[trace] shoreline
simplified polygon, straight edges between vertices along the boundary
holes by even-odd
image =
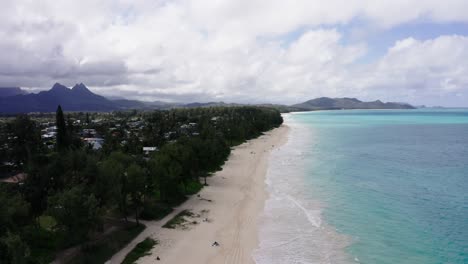
[[[147,264],[153,263],[255,263],[252,252],[259,247],[258,231],[259,231],[258,221],[263,211],[268,194],[266,181],[270,151],[285,143],[288,138],[289,127],[283,124],[279,127],[269,131],[258,137],[233,148],[231,154],[221,170],[215,173],[207,179],[209,185],[178,207],[170,214],[160,221],[141,221],[148,227],[124,248],[112,257],[107,263],[121,263],[125,256],[139,242],[143,241],[147,237],[151,237],[159,242],[151,251],[151,255],[140,258],[137,263]],[[161,228],[165,223],[184,210],[189,210],[193,215],[184,227],[178,227],[174,229]],[[219,246],[212,247],[214,241],[218,242]],[[159,255],[160,261],[155,260]]]

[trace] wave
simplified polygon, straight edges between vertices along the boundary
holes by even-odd
[[[320,214],[320,211],[317,210],[313,211],[308,210],[301,205],[298,201],[291,196],[287,194],[287,198],[293,202],[298,208],[302,210],[307,217],[307,218],[312,225],[317,228],[320,228],[321,224],[321,220],[319,215],[317,215],[317,213],[313,214],[312,213],[318,211],[318,214]]]
[[[340,234],[333,228],[323,221],[322,213],[323,203],[315,199],[310,194],[314,191],[306,184],[307,164],[310,160],[310,153],[307,148],[312,146],[310,130],[286,117],[286,124],[291,128],[288,142],[271,153],[266,181],[269,197],[266,202],[263,214],[259,222],[259,247],[254,253],[253,257],[257,264],[312,263],[354,263],[344,250],[350,243],[349,237]]]

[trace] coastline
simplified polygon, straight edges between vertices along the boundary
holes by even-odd
[[[121,263],[127,253],[139,242],[143,241],[147,237],[151,237],[159,242],[151,251],[151,255],[140,258],[137,263],[155,263],[157,256],[161,257],[159,263],[254,263],[253,252],[259,246],[258,233],[258,222],[268,195],[265,181],[267,172],[270,151],[287,142],[289,127],[283,124],[259,137],[248,141],[234,148],[229,158],[220,170],[207,179],[209,186],[202,189],[198,194],[191,197],[162,220],[158,221],[142,221],[147,227],[143,232],[124,248],[112,257],[107,263]],[[196,224],[188,223],[184,229],[180,227],[173,229],[161,228],[165,223],[184,210],[188,210],[195,215],[190,221],[196,221]],[[214,241],[218,242],[219,246],[211,246]]]

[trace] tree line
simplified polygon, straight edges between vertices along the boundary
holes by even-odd
[[[102,149],[96,150],[83,143],[78,136],[79,129],[90,126],[90,115],[86,113],[82,127],[77,127],[71,120],[84,117],[82,113],[65,115],[59,105],[56,115],[57,134],[54,148],[48,148],[42,143],[39,124],[26,115],[19,115],[12,121],[1,126],[0,151],[1,162],[14,164],[18,171],[24,172],[27,176],[23,184],[0,184],[0,263],[49,263],[58,250],[83,243],[102,233],[112,220],[119,219],[123,221],[145,219],[156,219],[164,216],[176,205],[185,200],[187,196],[198,192],[206,182],[206,177],[220,168],[229,156],[231,147],[258,136],[282,123],[281,115],[276,109],[257,107],[215,107],[146,112],[120,112],[109,115],[109,120],[93,126],[105,139]],[[145,154],[142,150],[144,146],[155,147],[157,151]]]

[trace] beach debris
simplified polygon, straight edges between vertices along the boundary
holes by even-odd
[[[159,256],[157,256],[156,259],[157,261],[161,260]]]
[[[201,221],[204,222],[212,222],[207,218],[205,218]]]
[[[219,246],[219,243],[216,241],[214,241],[214,244],[213,242],[212,247],[215,246]]]
[[[202,222],[206,222],[208,223],[212,222],[212,220],[205,216],[207,216],[209,212],[209,210],[208,209],[204,209],[200,211],[200,217],[203,217]]]

